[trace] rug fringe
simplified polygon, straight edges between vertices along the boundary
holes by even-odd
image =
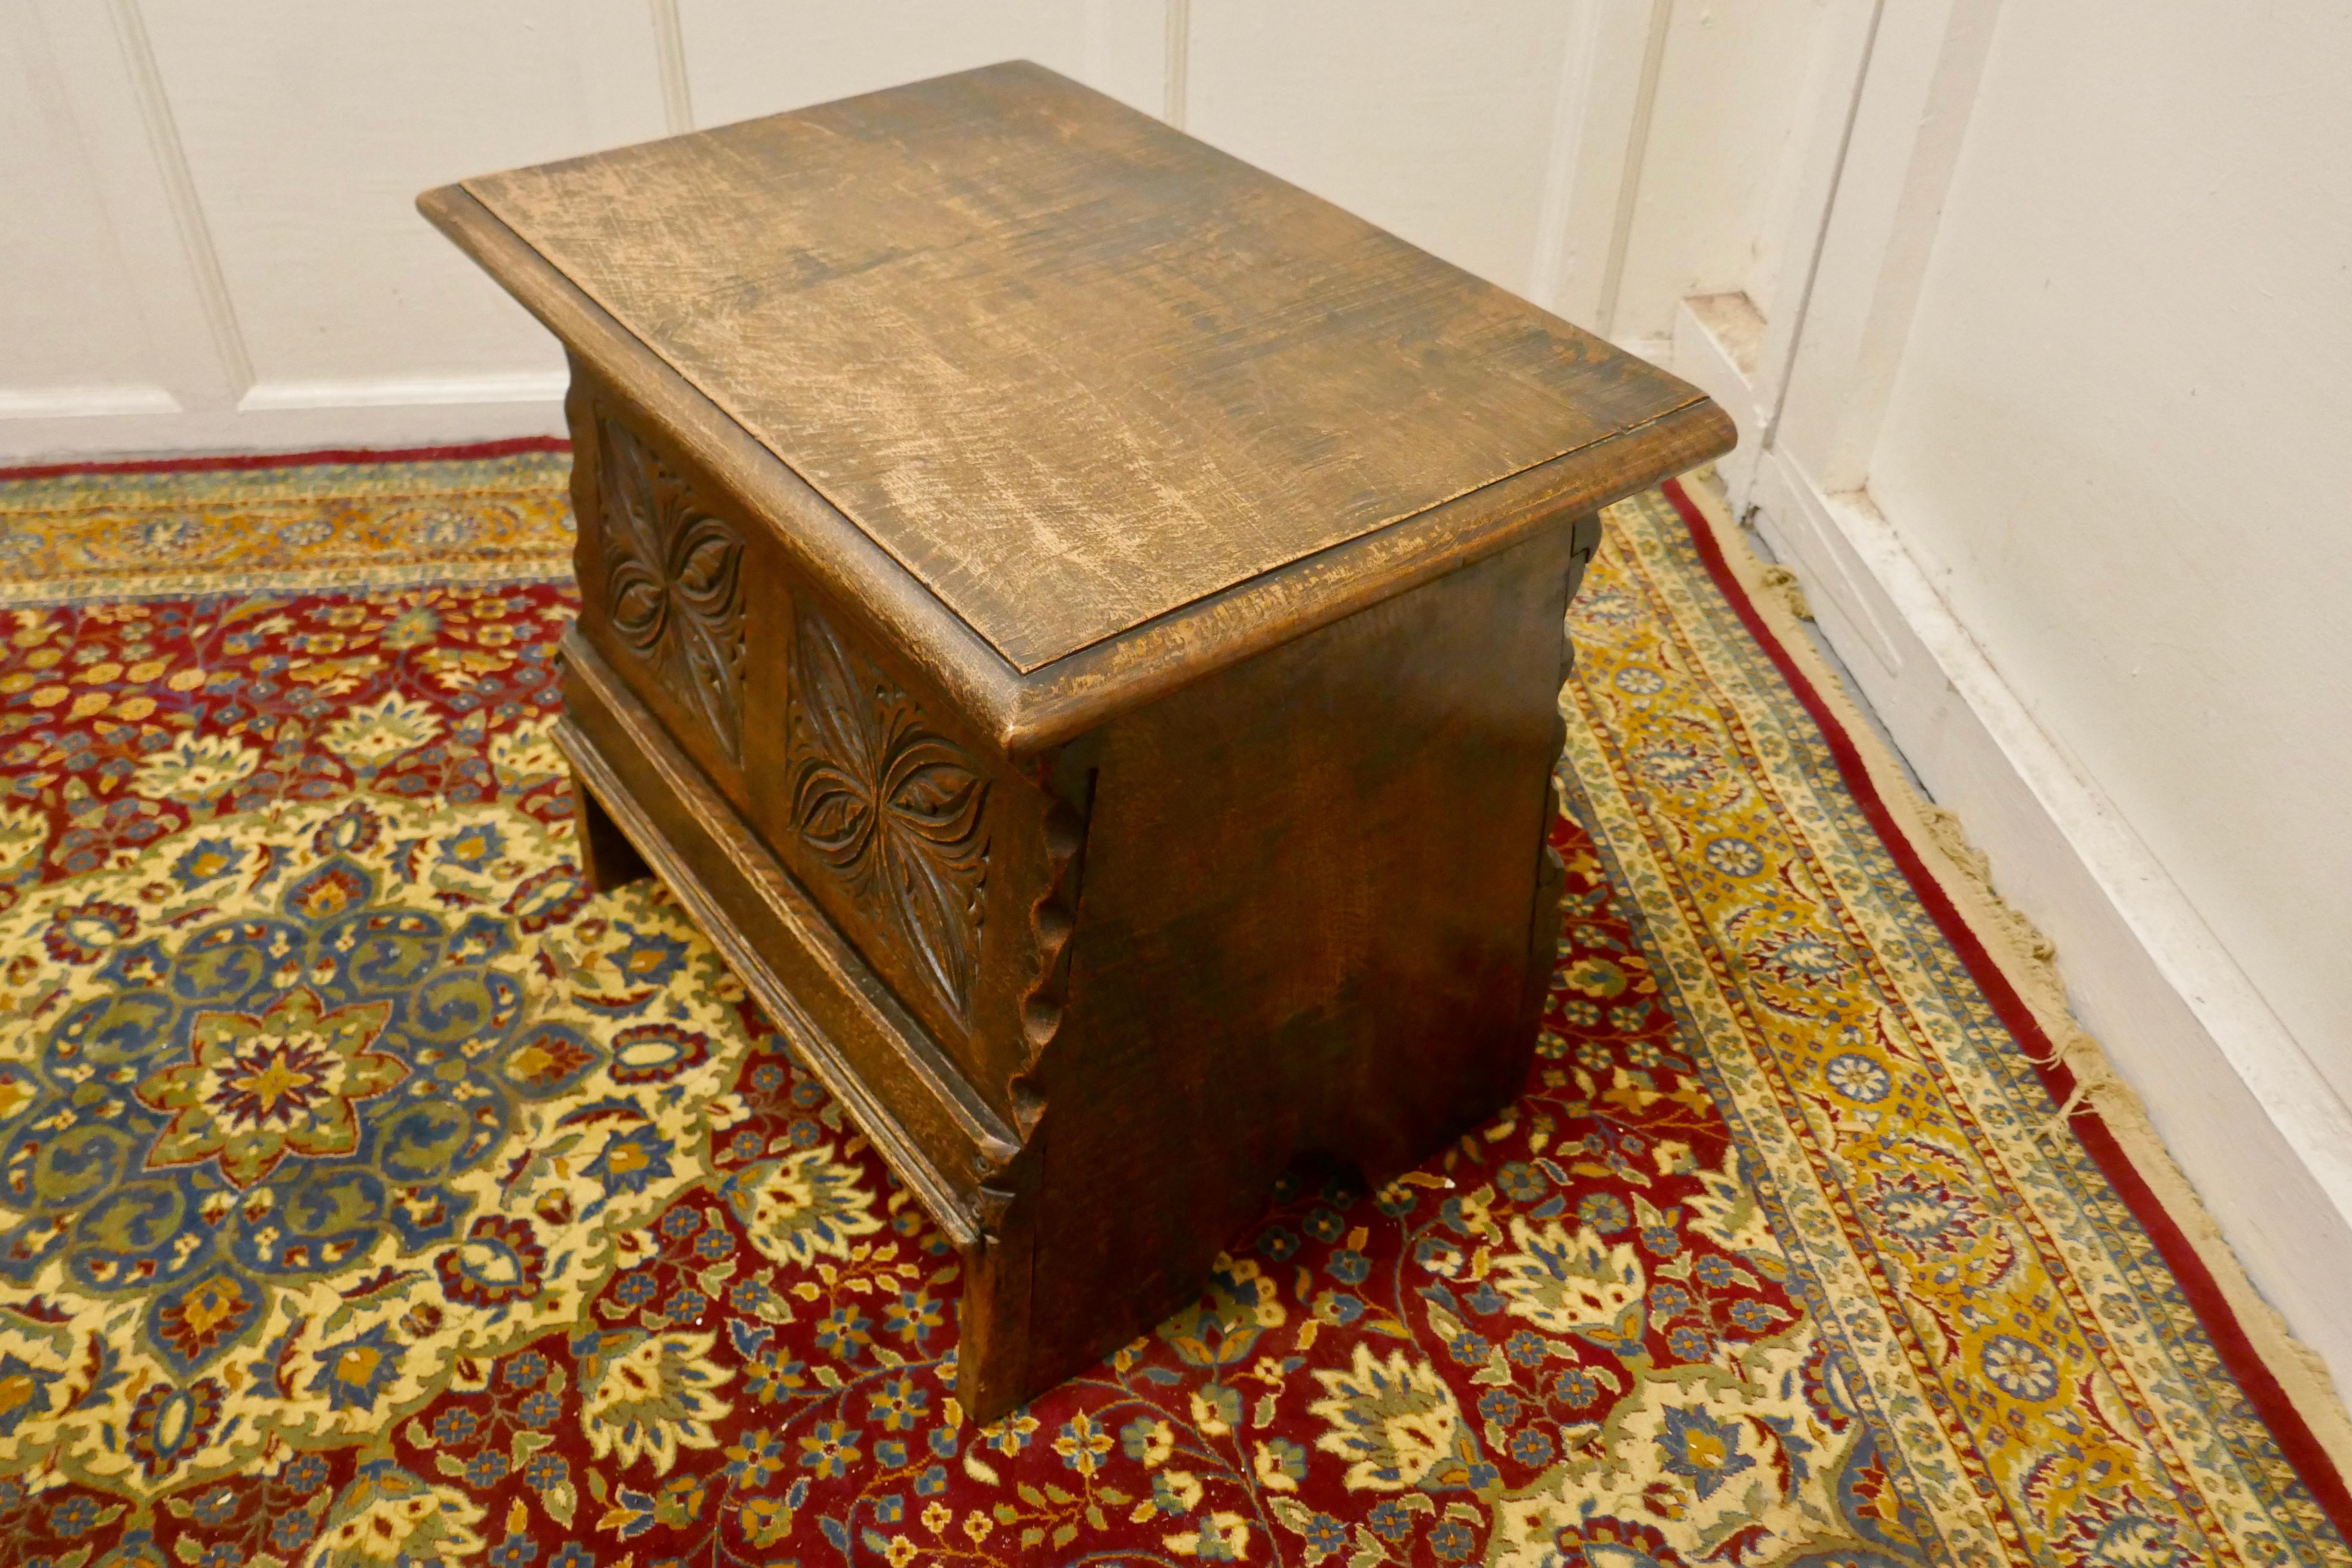
[[[1923,797],[1797,622],[1813,618],[1798,574],[1758,555],[1717,492],[1710,465],[1684,477],[1680,487],[1707,524],[1725,561],[1782,645],[1845,730],[1886,806],[1964,919],[2031,1010],[2053,1048],[2039,1065],[2065,1067],[2074,1087],[2042,1129],[2046,1136],[2076,1114],[2098,1117],[2203,1262],[2249,1341],[2340,1474],[2352,1475],[2352,1421],[2327,1366],[2255,1288],[2231,1247],[2154,1129],[2140,1097],[2117,1073],[2104,1048],[2072,1016],[2053,941],[1998,892],[1989,856],[1970,842],[1958,815]]]
[[[1799,579],[1793,571],[1776,563],[1764,563],[1759,581],[1762,588],[1780,595],[1789,612],[1799,619],[1811,622],[1814,617]]]

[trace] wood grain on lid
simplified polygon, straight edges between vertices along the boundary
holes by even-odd
[[[1305,193],[1041,68],[1017,62],[584,158],[466,181],[467,191],[814,488],[1024,674],[1238,583],[1702,401],[1686,384]]]

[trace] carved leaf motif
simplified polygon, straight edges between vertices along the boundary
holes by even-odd
[[[726,588],[736,543],[720,531],[707,527],[709,520],[703,520],[687,535],[687,548],[675,582],[681,595],[690,603],[707,604],[721,595]]]
[[[871,804],[851,775],[824,763],[811,763],[801,782],[795,820],[803,839],[825,863],[845,875],[863,863],[869,851],[875,816]]]
[[[797,611],[792,703],[793,824],[810,861],[825,868],[899,948],[904,959],[961,1017],[966,1014],[978,957],[988,843],[982,829],[988,784],[963,751],[929,728],[922,710],[872,663],[847,647],[817,612],[804,605]]]
[[[607,623],[623,642],[654,668],[666,689],[686,700],[730,759],[740,761],[745,642],[740,541],[729,525],[706,510],[690,488],[625,428],[608,419],[600,423]]]
[[[621,562],[612,574],[612,610],[610,619],[615,630],[635,647],[650,648],[658,639],[666,618],[667,598],[658,579],[635,561]]]

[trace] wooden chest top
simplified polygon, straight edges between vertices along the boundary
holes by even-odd
[[[1719,448],[1721,418],[1686,384],[1328,204],[1042,68],[1015,62],[627,149],[466,181],[463,189],[566,279],[799,476],[1023,676],[1281,568],[1565,458],[1622,478],[1559,483],[1588,504],[1653,480],[1676,447]],[[1707,425],[1683,442],[1651,438],[1700,416]]]

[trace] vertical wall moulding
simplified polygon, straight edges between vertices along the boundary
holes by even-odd
[[[1672,15],[1673,0],[1651,0],[1650,21],[1626,148],[1624,168],[1618,185],[1616,207],[1593,330],[1605,338],[1612,334],[1642,179],[1643,163]]]
[[[1185,127],[1189,88],[1189,66],[1191,28],[1190,0],[1166,0],[1165,21],[1166,33],[1163,121],[1180,130]]]
[[[1657,71],[1644,79],[1644,63],[1657,68],[1664,54],[1648,47],[1663,25],[1657,14],[1668,0],[1643,0],[1639,5],[1585,0],[1574,7],[1563,36],[1529,278],[1531,299],[1590,331],[1601,327],[1601,307],[1625,211],[1622,198],[1640,158],[1633,142]]]
[[[1585,129],[1599,66],[1599,19],[1591,5],[1579,6],[1564,37],[1548,142],[1543,187],[1528,273],[1530,298],[1545,308],[1565,315],[1571,314],[1568,274],[1579,163],[1584,149]]]
[[[671,135],[686,134],[695,129],[687,54],[678,0],[648,0],[657,59],[666,128]]]
[[[1801,282],[1784,328],[1768,334],[1766,356],[1759,367],[1769,402],[1760,440],[1768,449],[1777,441],[1780,423],[1787,404],[1791,367],[1799,350],[1832,226],[1837,216],[1837,200],[1846,174],[1855,123],[1862,106],[1884,11],[1883,0],[1872,4],[1860,47],[1853,89],[1844,109],[1832,173],[1816,228],[1811,238]]]
[[[108,0],[108,9],[139,106],[143,128],[172,209],[172,214],[218,357],[226,396],[181,401],[216,402],[232,406],[254,385],[255,376],[250,357],[194,181],[138,0]]]

